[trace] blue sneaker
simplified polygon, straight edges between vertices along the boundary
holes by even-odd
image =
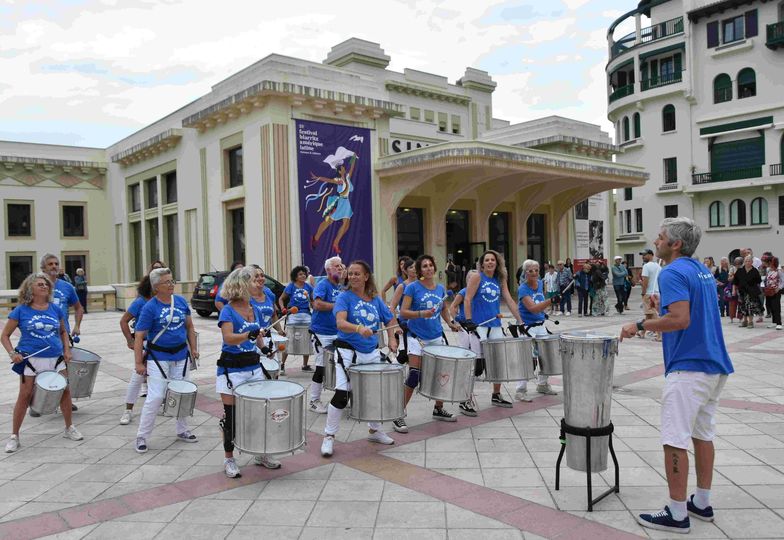
[[[694,495],[692,495],[687,502],[687,509],[689,514],[700,520],[708,522],[714,522],[714,513],[711,505],[703,509],[699,509],[693,502]]]
[[[637,519],[638,523],[645,527],[653,529],[685,534],[690,532],[690,521],[688,516],[684,519],[680,521],[674,519],[668,506],[665,506],[663,510],[657,513],[651,514],[640,514]]]

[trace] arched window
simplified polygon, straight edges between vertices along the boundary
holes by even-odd
[[[724,204],[720,201],[715,201],[709,205],[709,227],[721,227],[725,226],[725,213]]]
[[[732,81],[729,75],[725,74],[720,74],[713,80],[714,96],[714,103],[720,103],[732,100]]]
[[[623,141],[625,142],[629,140],[630,138],[630,127],[628,115],[623,118]]]
[[[662,131],[665,132],[674,131],[676,128],[676,123],[675,108],[672,104],[668,104],[663,108],[662,113]]]
[[[633,121],[634,137],[635,139],[641,137],[641,118],[639,113],[635,113],[633,116]]]
[[[746,226],[746,210],[745,201],[738,199],[734,199],[730,204],[730,226]]]
[[[737,82],[737,93],[739,99],[755,96],[756,94],[756,79],[754,70],[750,68],[744,68],[738,73]]]
[[[751,225],[759,225],[768,224],[768,208],[767,199],[759,197],[752,200],[751,205]]]

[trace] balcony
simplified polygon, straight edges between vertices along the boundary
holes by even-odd
[[[771,164],[770,167],[770,176],[775,176],[784,174],[783,166],[782,162],[778,164]]]
[[[767,33],[766,46],[771,49],[774,50],[780,47],[784,47],[784,21],[779,21],[779,22],[767,25]]]
[[[609,103],[612,103],[617,100],[630,95],[634,94],[634,83],[620,87],[611,93],[609,97]]]
[[[692,175],[692,184],[696,185],[736,180],[762,177],[762,166],[752,167],[726,170],[718,172],[698,173]]]
[[[668,73],[664,73],[658,76],[654,76],[641,81],[641,89],[644,91],[669,85],[681,82],[682,80],[682,74],[684,70],[678,72]]]
[[[638,44],[636,32],[631,33],[614,42],[611,48],[611,60],[638,45],[649,43],[683,32],[683,17],[678,17],[667,21],[641,29]]]

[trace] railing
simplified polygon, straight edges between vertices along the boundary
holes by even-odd
[[[678,17],[640,30],[640,43],[643,44],[659,40],[683,32],[683,17]],[[625,36],[614,42],[611,51],[611,59],[634,47],[637,38],[636,31]]]
[[[694,185],[743,179],[752,178],[758,178],[762,176],[762,166],[751,167],[727,170],[723,171],[692,174],[692,182]]]
[[[784,21],[779,21],[779,22],[767,25],[767,33],[766,46],[772,49],[776,49],[780,46],[784,46]]]
[[[609,97],[609,104],[617,100],[632,94],[634,93],[634,83],[620,87],[611,93]]]
[[[664,191],[677,189],[678,187],[677,181],[673,182],[669,182],[665,183],[660,186],[659,187],[659,191]]]
[[[770,175],[773,176],[780,175],[784,174],[783,166],[782,162],[778,164],[771,164],[770,167]]]
[[[641,81],[641,87],[643,91],[668,85],[681,82],[682,80],[682,74],[684,70],[678,72],[666,73],[656,76],[652,76]]]

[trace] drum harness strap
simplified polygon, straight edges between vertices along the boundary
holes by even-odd
[[[398,363],[402,364],[406,364],[408,361],[408,340],[409,332],[407,324],[403,325],[405,321],[398,319],[399,326],[402,331],[403,341],[402,339],[403,347],[398,349],[397,359]]]
[[[173,354],[188,346],[186,342],[172,347],[165,347],[156,345],[157,340],[166,332],[172,322],[174,311],[174,297],[172,294],[169,314],[165,325],[156,335],[151,341],[148,341],[146,355],[152,359],[163,376],[165,380],[169,380],[161,365],[153,353],[153,351],[164,352],[169,354]],[[183,372],[183,377],[186,375],[188,367],[188,362],[185,362]]]
[[[307,331],[311,334],[315,352],[317,354],[321,352],[319,348],[323,349],[323,345],[318,337],[316,333],[310,329]]]
[[[229,376],[229,368],[243,368],[253,366],[259,366],[267,379],[272,380],[271,376],[260,361],[260,355],[254,351],[250,351],[241,353],[231,353],[223,351],[217,362],[217,366],[223,369],[223,374],[226,379],[228,388],[233,390],[233,384]]]
[[[340,352],[340,348],[351,350],[353,352],[351,360],[352,365],[356,363],[356,351],[354,347],[349,343],[343,340],[337,339],[332,343],[335,348],[335,355],[337,359],[337,363],[341,366],[344,371],[347,380],[350,384],[350,379],[348,371],[344,363],[344,361]]]
[[[22,379],[23,385],[25,381],[24,368],[29,367],[37,376],[38,372],[29,361],[29,358],[35,356],[35,353],[28,355],[17,349],[13,349],[18,353],[24,355],[24,360],[18,364],[14,364],[13,369],[16,372],[20,375]],[[58,358],[54,367],[54,371],[57,371],[57,367],[64,361],[64,356],[60,355]]]

